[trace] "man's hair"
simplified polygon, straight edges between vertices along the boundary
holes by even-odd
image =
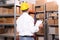
[[[27,12],[28,10],[27,8],[26,10],[22,10],[22,12]]]

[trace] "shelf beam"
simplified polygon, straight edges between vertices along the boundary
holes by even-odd
[[[40,8],[42,6],[35,6],[35,8]]]
[[[4,17],[5,18],[15,17],[14,16],[13,14],[8,14],[6,15],[0,15],[0,18]],[[16,15],[16,17],[19,17],[21,15]]]
[[[0,26],[14,26],[14,24],[0,24]]]
[[[36,12],[36,14],[41,14],[45,12],[41,11],[40,12]]]
[[[54,25],[47,25],[50,27],[58,27],[58,24]]]
[[[0,4],[0,7],[14,7],[14,4]],[[20,7],[20,5],[16,5],[16,7]]]
[[[52,13],[55,12],[59,12],[57,11],[47,11],[46,12]]]
[[[39,34],[35,35],[39,37],[44,37],[44,35]]]
[[[6,7],[9,6],[7,7],[14,6],[14,4],[0,4],[0,7]]]

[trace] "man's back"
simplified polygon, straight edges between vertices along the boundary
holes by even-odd
[[[34,21],[32,17],[26,13],[24,13],[17,19],[17,23],[18,27],[17,25],[18,31],[21,33],[18,35],[23,35],[21,36],[28,35],[33,35],[31,32],[32,25],[31,27],[32,24],[34,26]],[[31,25],[30,23],[31,21],[32,23]]]

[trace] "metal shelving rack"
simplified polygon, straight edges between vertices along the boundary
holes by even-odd
[[[47,21],[48,19],[48,18],[52,18],[53,20],[56,19],[58,20],[58,11],[48,11],[46,12],[48,16],[47,17]],[[53,28],[58,28],[59,27],[57,23],[56,25],[54,20],[54,24],[48,25],[46,26]],[[58,34],[52,34],[54,33],[50,34],[48,32],[48,35],[52,35],[52,40],[59,40],[59,38],[55,38],[55,35],[58,36]],[[56,12],[57,16],[55,17],[56,16],[51,16],[49,17],[49,14],[53,13],[52,14],[54,13],[52,12]]]
[[[16,40],[16,36],[19,36],[17,35],[16,34],[16,17],[19,17],[21,15],[16,14],[16,7],[20,7],[20,6],[13,4],[1,4],[0,7],[5,7],[9,8],[10,7],[14,7],[14,14],[6,14],[0,15],[0,18],[14,18],[14,24],[0,24],[0,26],[11,26],[9,27],[14,26],[14,33],[8,34],[9,33],[0,34],[1,37],[4,37],[4,40],[7,40],[7,37],[12,37],[12,40]]]
[[[35,17],[37,16],[35,15],[40,14],[44,14],[44,12],[42,11],[37,11],[39,12],[35,12],[34,16],[35,14],[34,19],[36,23],[37,19],[40,19]],[[35,11],[36,9],[36,8],[40,8],[40,6],[35,6]],[[43,4],[42,6],[44,6]]]
[[[10,7],[14,6],[14,4],[0,4],[0,7]],[[1,38],[2,36],[5,37],[5,40],[8,40],[6,38],[10,36],[13,36],[11,34],[3,33],[5,34],[0,34]],[[8,26],[15,26],[12,24],[0,24],[0,26],[5,26],[3,27]],[[12,17],[12,15],[0,15],[0,18],[8,17]],[[5,1],[6,1],[7,0],[5,0]]]
[[[14,15],[12,14],[8,14],[4,15],[0,15],[0,18],[4,17],[5,18],[14,17]],[[17,14],[16,16],[18,17],[21,16]]]
[[[7,37],[12,37],[14,36],[14,32],[13,34],[3,33],[5,34],[0,34],[1,37],[4,37],[4,40],[7,40]],[[0,15],[0,18],[14,18],[14,15],[10,14],[12,15],[8,14],[9,15],[6,14],[2,14],[4,15]],[[1,4],[0,7],[9,7],[7,8],[12,7],[15,5],[13,4]],[[8,26],[9,27],[10,25],[10,27],[15,25],[14,24],[0,24],[0,26],[4,26],[4,27]],[[14,38],[11,39],[13,40]]]
[[[37,20],[39,20],[39,18],[36,18],[36,16],[37,14],[45,14],[45,8],[44,11],[37,11],[37,12],[35,12],[35,14],[34,14],[35,16],[34,16],[35,24]],[[44,37],[45,36],[44,40],[47,40],[47,38],[46,38],[46,34],[44,33],[44,34],[38,34],[37,32],[36,35],[37,37]],[[36,8],[40,8],[41,6],[45,6],[45,5],[35,6],[35,10],[36,10]],[[42,18],[43,19],[43,18]],[[44,34],[45,34],[45,35]],[[38,39],[37,40],[38,40]]]
[[[48,37],[49,33],[48,30],[49,32],[48,26],[53,27],[58,27],[58,24],[54,25],[55,24],[50,25],[49,26],[47,21],[49,17],[48,16],[49,13],[54,12],[59,12],[57,11],[46,11],[46,4],[42,5],[44,6],[44,11],[42,12],[36,12],[34,18],[36,23],[37,18],[36,20],[36,15],[39,14],[45,13],[44,14],[44,24],[43,22],[44,26],[44,37],[43,35],[44,39],[45,40],[49,40]],[[40,6],[36,6],[35,9],[36,11],[36,8],[40,8],[41,4]],[[54,36],[55,37],[52,33],[52,40],[54,40]],[[54,17],[52,15],[50,18],[54,19]],[[38,36],[40,36],[39,34]],[[58,13],[57,14],[58,16]],[[58,20],[58,17],[57,18]]]

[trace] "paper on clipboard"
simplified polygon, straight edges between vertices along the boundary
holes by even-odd
[[[41,20],[37,20],[36,25],[37,26],[38,26],[43,23],[42,22]]]

